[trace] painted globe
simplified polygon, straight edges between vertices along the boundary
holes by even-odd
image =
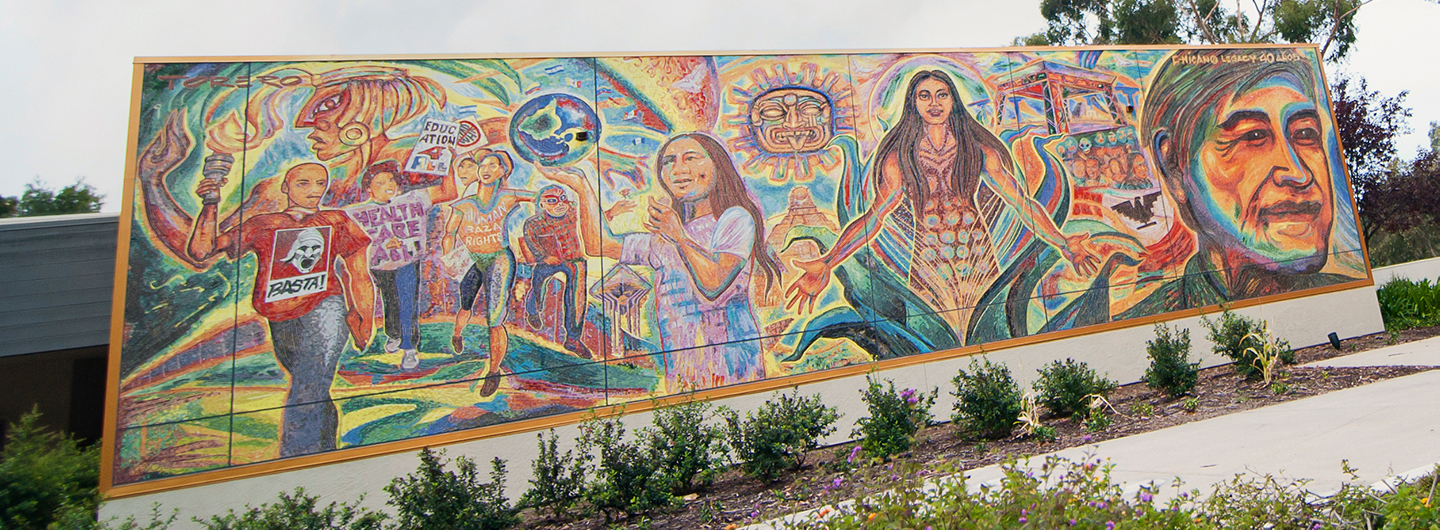
[[[509,135],[516,153],[522,158],[532,163],[549,167],[572,165],[592,153],[598,141],[600,130],[599,120],[593,109],[584,101],[574,96],[556,93],[541,95],[527,101],[514,113],[510,123]]]

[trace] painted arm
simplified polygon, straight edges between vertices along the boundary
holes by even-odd
[[[828,285],[833,269],[871,241],[879,232],[882,221],[900,205],[903,199],[902,178],[897,155],[891,153],[882,163],[875,205],[855,218],[842,232],[829,253],[815,260],[805,261],[793,261],[792,264],[804,272],[787,290],[787,310],[793,306],[802,313],[813,312],[815,301]]]
[[[369,344],[374,327],[374,289],[366,258],[366,246],[343,257],[345,289],[348,308],[346,319],[357,350],[364,351]]]
[[[436,192],[432,192],[430,197],[432,206],[434,205],[448,202],[458,198],[459,191],[455,184],[455,178],[451,175],[442,176],[440,189]]]
[[[442,255],[448,255],[453,249],[455,244],[456,234],[462,221],[462,215],[458,207],[452,207],[447,221],[441,243],[442,249]]]
[[[691,278],[703,296],[710,300],[718,298],[734,281],[745,265],[744,258],[732,253],[713,251],[693,240],[685,230],[677,214],[669,205],[651,199],[648,209],[649,217],[645,224],[646,228],[677,246],[680,255],[690,272]]]
[[[236,228],[217,233],[218,200],[205,199],[206,195],[217,196],[219,188],[224,185],[226,179],[213,180],[201,178],[195,192],[202,198],[202,208],[191,227],[191,232],[186,249],[186,254],[196,264],[205,262],[220,252],[227,252],[230,259],[235,259],[238,250]]]
[[[1087,276],[1094,273],[1099,264],[1099,258],[1087,247],[1089,233],[1068,237],[1063,234],[1045,209],[1032,197],[1021,189],[1015,173],[1000,162],[1000,154],[986,147],[985,152],[985,181],[1005,203],[1017,211],[1023,224],[1045,242],[1060,251],[1066,260],[1073,264],[1079,272]],[[1019,156],[1022,160],[1038,159],[1038,155],[1032,151],[1023,151],[1028,145],[1022,141]]]
[[[586,254],[593,257],[603,257],[617,260],[621,259],[621,242],[610,235],[601,227],[599,210],[587,184],[584,173],[577,169],[568,168],[541,168],[546,177],[570,189],[577,196],[579,213],[580,233],[583,247]]]

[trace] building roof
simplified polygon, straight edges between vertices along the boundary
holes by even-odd
[[[0,337],[0,356],[19,355],[108,344],[119,215],[113,213],[0,219]]]

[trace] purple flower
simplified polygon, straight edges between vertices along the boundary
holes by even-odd
[[[917,402],[919,401],[917,397],[911,396],[906,399],[907,403],[908,403],[912,405],[919,403]]]
[[[1019,518],[1018,522],[1023,524],[1028,522],[1027,518],[1022,516],[1022,517]]]
[[[1078,523],[1077,522],[1076,520],[1072,518],[1073,519],[1069,519],[1068,523],[1070,526],[1074,526]]]
[[[1082,442],[1087,443],[1091,442],[1093,438],[1092,437],[1091,435],[1087,434],[1082,437]]]
[[[914,389],[906,388],[901,393],[901,397],[908,400],[914,396],[916,391]]]
[[[840,487],[844,482],[844,478],[842,477],[836,477],[833,482],[833,486],[836,487]]]
[[[853,463],[863,448],[859,445],[855,445],[847,458],[847,463]]]
[[[1107,521],[1106,525],[1106,529],[1109,530],[1114,530],[1115,526],[1115,522],[1111,521]]]
[[[1150,503],[1153,499],[1153,495],[1148,492],[1142,492],[1140,495],[1141,502]]]

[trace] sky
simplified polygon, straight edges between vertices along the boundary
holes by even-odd
[[[0,141],[0,195],[18,195],[36,178],[57,189],[82,177],[107,196],[104,211],[120,210],[134,58],[186,56],[573,53],[604,52],[853,50],[997,47],[1044,28],[1038,0],[890,0],[882,3],[850,0],[524,1],[429,1],[385,2],[366,0],[292,2],[272,0],[220,3],[179,0],[0,0]],[[1440,68],[1431,67],[1440,49],[1439,4],[1424,0],[1374,0],[1358,13],[1358,45],[1346,63],[1327,66],[1327,75],[1346,73],[1362,76],[1386,97],[1408,89],[1412,132],[1399,139],[1400,155],[1409,159],[1427,140],[1428,123],[1440,120]]]

